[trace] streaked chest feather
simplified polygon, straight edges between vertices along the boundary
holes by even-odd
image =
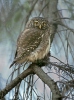
[[[44,58],[48,53],[50,48],[50,36],[48,40],[49,41],[44,42],[46,43],[40,45],[35,51],[30,54],[29,59],[30,61],[34,62],[35,60]]]

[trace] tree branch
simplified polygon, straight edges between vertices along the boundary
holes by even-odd
[[[62,100],[61,95],[56,83],[51,79],[52,78],[48,76],[41,68],[36,65],[32,65],[33,72],[37,75],[38,75],[39,78],[46,84],[47,84],[50,89],[51,89],[52,93],[52,100]]]
[[[20,82],[26,77],[30,74],[32,74],[33,73],[32,68],[29,68],[23,72],[16,78],[9,84],[2,90],[0,92],[0,99],[1,99],[12,89]]]
[[[57,9],[58,0],[52,0],[54,1],[50,0],[49,3],[49,14],[48,18],[49,22],[51,22],[57,18],[57,13],[54,13],[58,10]]]
[[[48,18],[49,22],[53,22],[53,20],[57,19],[57,13],[55,13],[57,10],[58,0],[52,0],[54,1],[50,0],[49,1],[49,13]],[[57,31],[57,25],[56,23],[55,28],[54,26],[52,30],[54,30],[53,34],[54,33],[51,38],[51,44],[53,41],[53,39]]]
[[[30,11],[29,11],[27,16],[26,17],[26,22],[25,22],[26,24],[28,20],[36,4],[38,0],[36,0],[32,5]]]
[[[20,82],[26,77],[29,75],[34,73],[39,76],[39,77],[43,82],[49,86],[52,92],[52,96],[53,94],[52,99],[53,100],[62,100],[61,97],[61,95],[58,88],[56,83],[43,71],[40,67],[34,64],[33,64],[31,65],[30,65],[28,69],[27,69],[23,72],[16,78],[8,85],[1,91],[0,92],[0,100],[2,98],[12,89]]]
[[[61,70],[66,72],[67,71],[73,74],[74,74],[74,68],[69,65],[66,64],[62,65],[59,64],[59,65],[55,63],[51,62],[48,62],[48,64],[52,64],[51,65],[56,67],[60,69]]]

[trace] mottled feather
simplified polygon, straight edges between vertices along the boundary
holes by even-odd
[[[34,18],[28,22],[24,31],[20,34],[18,39],[17,42],[17,46],[16,55],[14,60],[10,67],[14,65],[15,64],[21,64],[28,61],[31,62],[35,62],[33,61],[38,60],[44,58],[47,54],[49,52],[51,40],[50,42],[50,36],[52,33],[52,32],[50,33],[50,26],[49,22],[45,19],[40,17],[37,18]]]

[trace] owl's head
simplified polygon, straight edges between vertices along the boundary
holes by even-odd
[[[49,23],[45,18],[39,17],[35,17],[29,21],[28,22],[26,25],[26,28],[35,28],[43,30],[45,30],[49,28]]]

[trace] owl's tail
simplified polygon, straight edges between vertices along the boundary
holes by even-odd
[[[15,64],[16,64],[16,61],[12,61],[14,62],[10,65],[9,69],[10,68]]]

